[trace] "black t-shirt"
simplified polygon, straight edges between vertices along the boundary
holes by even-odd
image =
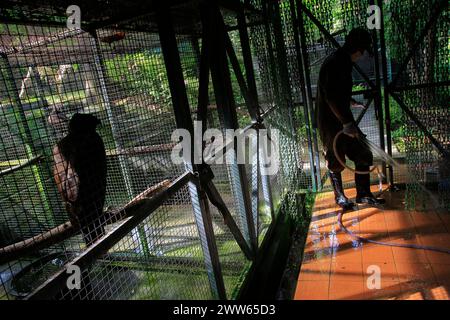
[[[336,134],[343,129],[343,124],[354,121],[350,106],[352,90],[352,61],[349,53],[340,48],[326,58],[320,69],[319,78],[317,87],[316,108],[316,118],[317,124],[323,145],[327,148],[331,147]],[[339,110],[343,118],[343,123],[339,120],[335,115],[329,106],[329,101],[333,101]]]

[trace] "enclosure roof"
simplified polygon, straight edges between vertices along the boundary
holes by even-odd
[[[154,13],[158,4],[161,0],[98,0],[94,1],[90,0],[77,0],[76,3],[81,9],[81,20],[83,29],[89,29],[110,26],[138,17]],[[66,11],[67,7],[74,4],[74,0],[2,0],[0,7],[0,22],[11,22],[27,24],[65,25],[67,18]],[[198,9],[198,4],[203,0],[163,0],[165,4],[173,8],[172,13],[175,14],[174,21],[180,22],[184,17],[193,15]],[[236,9],[240,7],[249,9],[250,5],[244,5],[238,0],[216,0],[222,7],[230,9]],[[176,9],[177,7],[182,8],[182,11]],[[215,0],[207,0],[210,2]]]
[[[109,24],[154,11],[156,0],[98,0],[94,1],[84,0],[77,0],[76,3],[81,9],[82,23],[84,27]],[[6,0],[1,3],[1,9],[0,18],[4,21],[11,21],[27,23],[52,24],[64,24],[67,18],[66,11],[67,7],[75,3],[71,0],[61,0],[57,1],[53,0],[48,1],[44,0]],[[187,2],[182,0],[165,0],[170,6]]]
[[[86,31],[90,32],[95,30],[100,40],[113,37],[118,32],[126,31],[126,39],[132,39],[134,34],[141,40],[123,43],[119,41],[108,47],[104,48],[105,52],[117,53],[138,51],[142,49],[139,43],[146,39],[145,44],[147,50],[158,42],[147,38],[158,32],[157,29],[155,13],[157,9],[158,1],[154,0],[101,0],[97,1],[77,0],[77,4],[81,10],[81,32],[73,31],[66,29],[66,8],[75,2],[71,0],[54,1],[32,0],[5,0],[0,3],[0,22],[13,26],[0,32],[0,53],[8,55],[13,65],[52,65],[56,63],[62,63],[71,64],[74,58],[83,61],[92,57],[87,48],[79,44],[88,43]],[[236,24],[234,11],[242,10],[253,15],[260,12],[249,5],[241,3],[240,0],[163,0],[170,8],[174,30],[178,36],[199,37],[201,33],[201,28],[199,7],[203,1],[209,3],[216,1],[224,12],[232,13],[223,15],[227,26],[232,27]],[[25,33],[13,29],[14,25],[34,25]],[[63,41],[69,38],[73,40]]]

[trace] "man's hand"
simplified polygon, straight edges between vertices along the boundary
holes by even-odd
[[[343,133],[353,138],[359,138],[360,134],[360,132],[358,128],[355,124],[354,122],[350,122],[343,125]]]

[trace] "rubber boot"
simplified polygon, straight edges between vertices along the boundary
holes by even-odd
[[[336,204],[337,204],[344,210],[350,210],[354,208],[354,203],[352,202],[345,196],[343,188],[342,181],[341,173],[334,173],[330,171],[329,172],[330,179],[333,187],[335,198]]]
[[[375,205],[384,204],[386,200],[379,198],[377,198],[371,193],[370,188],[370,175],[368,174],[355,174],[355,181],[357,193],[356,199],[356,203],[366,203],[371,205]]]

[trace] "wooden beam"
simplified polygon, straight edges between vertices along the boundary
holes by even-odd
[[[67,271],[71,266],[75,265],[84,270],[104,254],[146,218],[156,210],[166,201],[188,183],[193,177],[192,173],[186,172],[170,183],[170,185],[162,191],[157,193],[150,199],[136,203],[135,214],[128,218],[123,220],[119,225],[93,244],[72,261],[68,263],[59,271],[32,292],[26,299],[32,299],[36,300],[51,299],[64,285],[69,275]]]
[[[65,240],[75,235],[80,231],[78,226],[74,226],[70,221],[68,221],[50,230],[19,242],[0,248],[0,264],[18,259],[26,255],[48,247]],[[170,184],[170,180],[167,179],[147,189],[138,195],[122,208],[118,210],[109,210],[104,213],[103,217],[101,217],[105,224],[112,224],[131,216],[135,215],[142,207],[147,202],[156,194],[162,192],[167,189]]]

